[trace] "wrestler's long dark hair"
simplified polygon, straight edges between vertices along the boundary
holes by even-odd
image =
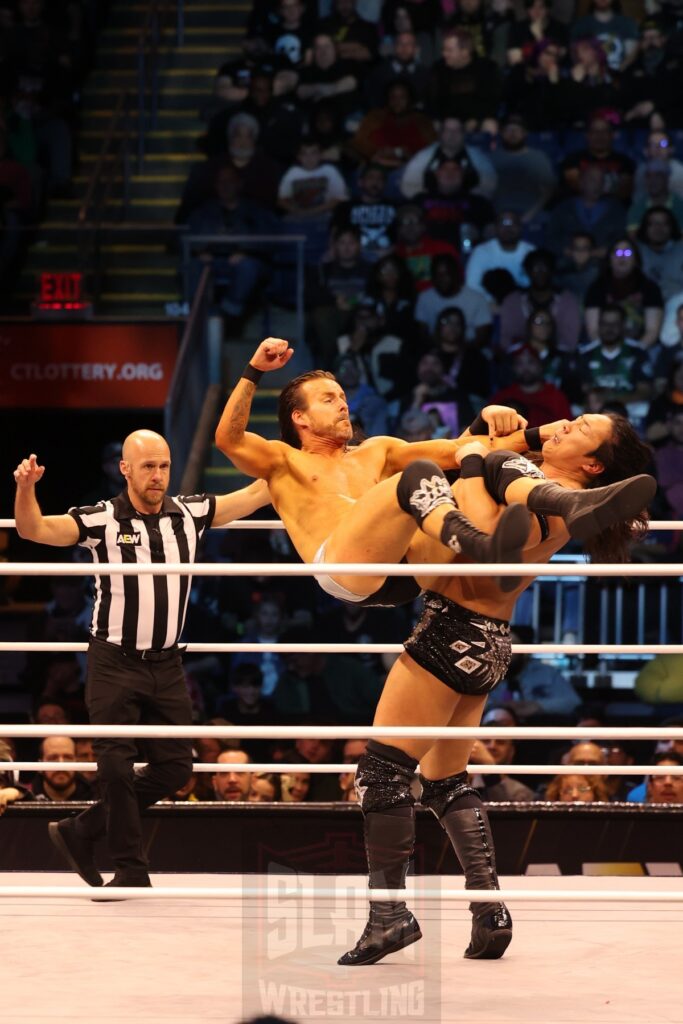
[[[613,423],[611,437],[590,454],[604,464],[604,472],[591,479],[587,486],[592,488],[607,485],[646,471],[651,462],[651,449],[640,439],[632,425],[626,418],[615,413],[605,413]],[[644,510],[632,520],[618,523],[604,530],[583,545],[591,561],[606,563],[623,563],[629,560],[631,544],[642,540],[647,532],[649,520],[648,512]]]
[[[309,381],[319,379],[325,379],[337,380],[331,372],[323,370],[312,370],[295,377],[284,387],[279,396],[278,405],[278,416],[281,440],[295,448],[301,449],[301,439],[292,420],[292,413],[296,410],[302,410],[307,406],[302,393],[302,386]]]

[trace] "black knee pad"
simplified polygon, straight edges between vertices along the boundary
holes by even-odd
[[[412,808],[416,802],[411,788],[414,781],[417,761],[396,747],[384,744],[372,740],[368,743],[366,751],[359,759],[355,780],[355,788],[363,814],[400,808]]]
[[[524,456],[511,451],[497,451],[488,453],[484,461],[484,478],[487,490],[492,497],[499,503],[504,503],[506,489],[511,483],[520,478],[545,479],[544,475],[540,469]]]
[[[397,488],[397,498],[400,508],[413,517],[420,526],[428,514],[441,505],[445,504],[455,508],[456,504],[449,484],[444,473],[436,463],[426,460],[415,460],[402,472]]]
[[[469,785],[467,771],[462,772],[439,780],[430,780],[421,775],[419,777],[422,787],[421,805],[429,808],[439,820],[452,808],[462,809],[482,806],[481,798],[478,792]]]

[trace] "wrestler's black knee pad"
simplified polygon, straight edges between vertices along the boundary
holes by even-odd
[[[420,774],[419,778],[422,788],[421,805],[429,808],[439,820],[455,805],[459,809],[482,807],[482,802],[479,793],[469,785],[467,772],[464,771],[438,780],[429,780]]]
[[[487,490],[492,497],[500,503],[504,503],[507,487],[514,481],[522,478],[535,479],[545,479],[544,475],[540,469],[524,456],[511,451],[497,451],[488,453],[484,461],[484,478]]]
[[[449,484],[444,473],[436,463],[426,460],[415,460],[403,471],[397,486],[397,498],[400,508],[413,517],[420,527],[428,514],[441,505],[448,505],[455,509],[456,503]]]
[[[417,761],[396,747],[370,740],[365,752],[359,759],[355,780],[355,787],[359,803],[364,814],[402,808],[412,809],[416,801],[411,788],[414,781]]]

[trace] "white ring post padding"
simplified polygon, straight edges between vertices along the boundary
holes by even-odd
[[[219,526],[210,528],[222,530],[227,529],[237,530],[241,529],[250,530],[285,530],[282,520],[253,520],[241,519]],[[670,520],[651,520],[648,524],[648,530],[659,530],[672,531],[683,530],[683,521]],[[0,519],[0,528],[15,528],[15,519],[11,518]]]
[[[73,738],[142,738],[191,739],[207,737],[222,739],[295,739],[303,738],[330,739],[364,739],[385,737],[435,739],[474,739],[478,738],[604,740],[612,739],[675,740],[683,739],[683,727],[572,727],[568,726],[540,727],[384,726],[287,726],[203,725],[181,726],[143,725],[29,725],[3,724],[0,728],[3,738],[38,738],[67,735]]]
[[[621,903],[666,903],[683,902],[683,889],[618,891],[614,890],[540,890],[536,889],[468,890],[457,888],[426,888],[422,890],[416,887],[401,890],[383,889],[363,890],[348,886],[341,888],[305,886],[290,888],[273,882],[273,886],[203,887],[103,888],[80,886],[0,886],[0,898],[34,899],[55,898],[72,898],[106,902],[121,899],[243,900],[256,899],[279,901],[285,899],[298,900],[341,899],[357,898],[371,901],[406,900],[416,901],[429,900],[467,902],[515,901],[565,903],[598,902]]]
[[[542,576],[579,578],[613,576],[632,577],[683,576],[683,564],[635,564],[555,563],[551,564],[519,563],[483,564],[479,563],[439,564],[417,563],[326,563],[322,564],[236,563],[59,563],[7,562],[0,564],[0,576],[89,576],[94,575],[117,576],[169,576],[234,576],[313,577],[323,575],[342,576],[346,575],[386,577],[401,576],[441,577],[446,576]]]
[[[190,643],[182,645],[188,653],[273,653],[370,654],[374,655],[391,654],[400,655],[404,649],[402,644],[324,643],[311,644],[299,643],[260,643],[255,641],[243,643]],[[652,654],[683,654],[683,644],[512,644],[512,654],[565,655],[599,654],[612,656],[625,655],[646,656]],[[0,652],[14,652],[79,653],[88,651],[88,642],[56,642],[0,641]]]
[[[665,765],[631,765],[621,766],[599,765],[526,765],[504,764],[469,764],[466,769],[471,775],[504,774],[531,775],[647,775],[683,775],[683,766]],[[314,764],[296,763],[222,763],[193,763],[192,773],[235,773],[296,774],[329,774],[356,773],[357,764],[333,763]],[[93,762],[77,762],[20,761],[16,762],[0,762],[0,769],[10,771],[64,771],[97,772],[97,764]],[[147,767],[147,761],[134,764],[135,769]]]

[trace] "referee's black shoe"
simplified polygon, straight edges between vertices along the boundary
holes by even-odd
[[[49,839],[74,871],[90,886],[98,887],[103,885],[103,879],[94,862],[94,845],[93,841],[77,835],[73,819],[64,819],[58,822],[51,822],[48,826]]]
[[[149,876],[146,872],[116,872],[111,880],[106,883],[105,887],[151,887],[151,882]]]
[[[123,872],[119,873],[117,872],[111,880],[105,884],[104,888],[126,888],[151,887],[152,885],[147,872],[133,872],[127,873]],[[92,899],[95,902],[118,902],[127,900],[127,896],[117,896],[112,894],[112,897]]]

